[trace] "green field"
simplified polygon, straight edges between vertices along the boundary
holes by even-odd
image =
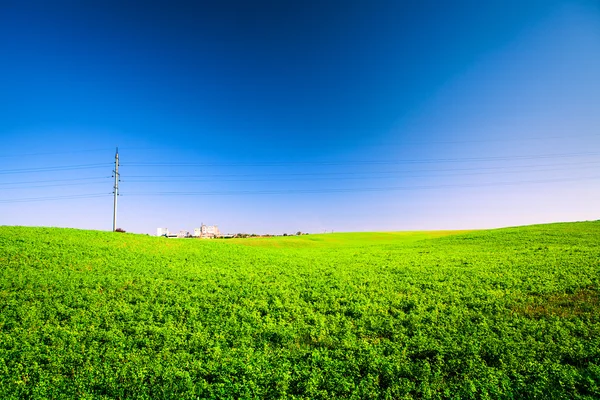
[[[439,398],[541,399],[600,398],[600,221],[543,225],[469,232],[346,233],[276,238],[217,240],[177,240],[129,234],[47,228],[0,227],[0,399],[43,398],[140,398],[148,399],[241,398],[370,399]]]

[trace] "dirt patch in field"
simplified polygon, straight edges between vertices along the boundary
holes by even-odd
[[[513,309],[514,312],[536,319],[551,316],[565,317],[563,318],[589,316],[600,317],[600,291],[595,288],[584,288],[571,293],[565,293],[535,296],[531,302],[522,306]]]

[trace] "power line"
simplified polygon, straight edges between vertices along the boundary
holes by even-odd
[[[134,192],[127,196],[187,196],[240,195],[326,193],[367,192],[375,192],[445,188],[486,187],[564,182],[599,179],[598,176],[587,177],[488,183],[403,186],[355,188],[304,189],[270,190],[210,191],[186,192]],[[142,165],[157,166],[174,165],[179,166],[202,165],[285,165],[289,164],[312,165],[341,165],[345,163],[353,163],[361,165],[367,163],[379,164],[445,162],[515,160],[586,156],[597,155],[597,152],[549,154],[524,156],[486,157],[445,159],[413,160],[363,161],[331,162],[298,162],[214,164],[210,163],[133,163],[125,165]],[[589,166],[599,163],[600,161],[587,161],[572,163],[551,163],[532,165],[479,167],[475,168],[457,168],[431,169],[422,172],[444,172],[475,171],[461,175],[479,175],[523,172],[514,170],[518,168],[530,168],[566,166],[570,167],[585,165]],[[355,172],[284,173],[262,174],[266,176],[287,176],[286,180],[290,180],[289,176],[317,176],[318,180],[327,179],[374,179],[366,177],[358,177],[359,174],[395,174],[414,171],[405,171]],[[60,186],[75,186],[100,183],[102,182],[81,182],[87,180],[104,179],[108,177],[85,177],[81,178],[25,181],[9,183],[0,183],[0,185],[25,185],[33,183],[43,183],[64,182],[59,184],[15,187],[9,187],[4,189],[23,189]],[[0,170],[0,174],[5,174],[31,172],[42,172],[102,168],[112,163],[102,163],[98,164],[86,164],[4,170]],[[0,200],[0,203],[11,203],[104,197],[111,194],[99,193],[87,194],[21,198]],[[133,175],[132,182],[136,182],[135,177],[167,179],[172,180],[175,176]],[[211,177],[243,176],[251,177],[257,174],[218,174]],[[564,170],[565,168],[551,168],[533,172],[541,172],[551,170]],[[489,172],[489,170],[512,169],[514,171]],[[190,180],[195,176],[186,175],[178,177]],[[321,177],[320,175],[338,176],[335,178]],[[340,178],[341,174],[352,175],[345,178]],[[119,179],[118,170],[115,170],[115,178]],[[424,175],[404,176],[407,177],[423,177]],[[117,192],[116,186],[113,194],[116,198]],[[117,160],[115,165],[119,165]],[[445,176],[455,176],[459,174]],[[137,182],[146,182],[142,180]]]
[[[106,182],[81,182],[77,183],[72,183],[56,184],[42,185],[24,186],[5,187],[1,189],[3,190],[20,190],[36,188],[59,187],[73,186],[94,185],[103,184]]]
[[[63,182],[77,181],[86,180],[93,180],[108,179],[112,177],[108,176],[104,176],[102,177],[87,177],[81,178],[61,179],[41,180],[31,181],[9,182],[4,182],[0,183],[0,185],[15,185],[37,183]]]
[[[250,167],[251,166],[269,166],[302,165],[378,165],[401,164],[449,163],[460,162],[489,161],[531,160],[538,159],[579,157],[588,156],[596,156],[600,154],[599,152],[583,152],[579,153],[567,153],[515,156],[470,157],[466,158],[425,159],[383,160],[365,160],[343,161],[294,161],[278,162],[232,163],[163,163],[135,162],[122,164],[122,166],[172,167],[211,166],[215,167],[240,166]]]
[[[338,172],[329,172],[325,171],[319,172],[284,173],[280,172],[276,173],[245,174],[211,174],[189,175],[129,175],[129,177],[134,179],[141,178],[188,179],[214,177],[249,177],[272,176],[334,176],[355,175],[360,174],[364,175],[380,173],[385,174],[412,173],[416,170],[413,169],[409,170],[368,171]],[[570,166],[589,165],[594,166],[600,163],[600,161],[590,161],[586,162],[568,163],[535,164],[508,166],[484,166],[465,168],[441,168],[421,170],[423,172],[443,172],[466,171],[493,170],[513,169],[522,168],[554,167],[561,166]]]
[[[600,179],[600,176],[593,176],[589,177],[541,180],[514,181],[510,182],[481,183],[477,184],[453,184],[431,185],[409,186],[384,187],[366,188],[341,188],[319,189],[295,189],[283,190],[229,191],[178,192],[145,192],[131,193],[125,196],[186,196],[241,195],[294,194],[310,194],[333,193],[362,192],[379,192],[394,191],[415,190],[449,188],[462,188],[483,187],[506,186],[536,184],[550,183],[569,182]]]
[[[8,154],[0,155],[0,158],[17,157],[37,156],[50,155],[58,155],[73,154],[90,152],[94,152],[107,151],[111,149],[104,148],[102,149],[88,149],[76,150],[66,151],[50,152],[46,152],[28,153]]]
[[[0,200],[0,203],[11,203],[30,202],[45,201],[56,200],[77,199],[92,198],[105,197],[112,196],[112,193],[96,193],[92,194],[70,195],[57,196],[39,197],[24,198],[10,199],[4,199]]]
[[[410,170],[365,171],[343,172],[331,172],[325,171],[314,173],[307,172],[271,173],[249,174],[207,174],[185,175],[129,175],[127,182],[144,182],[139,179],[165,179],[169,180],[176,179],[217,178],[242,177],[262,177],[319,176],[342,176],[349,175],[353,176],[357,175],[392,174],[413,173],[416,171],[412,169]],[[518,169],[527,169],[528,171],[532,168],[558,167],[563,166],[569,167],[580,166],[595,167],[600,161],[584,161],[586,162],[533,164],[506,166],[484,166],[465,168],[442,168],[419,170],[424,173],[435,172],[449,172],[468,171]],[[22,185],[43,183],[70,182],[110,179],[113,178],[107,175],[103,176],[61,179],[34,180],[11,182],[0,182],[0,186],[13,185]],[[574,168],[564,168],[567,169],[576,169]]]
[[[386,146],[420,146],[443,145],[463,144],[500,143],[529,142],[554,140],[561,139],[595,139],[600,138],[600,135],[594,134],[582,135],[559,135],[545,136],[523,137],[509,137],[480,139],[448,140],[412,140],[408,138],[404,140],[402,138],[390,141],[386,140],[378,142],[367,142],[359,141],[355,135],[352,139],[363,148]],[[315,142],[319,145],[333,145],[341,143],[339,138],[328,139],[311,138],[310,142],[304,141],[300,143],[291,142],[293,147],[315,147]],[[270,143],[261,143],[261,147],[266,148],[282,147],[276,143],[268,142]],[[290,145],[288,142],[286,146]]]
[[[112,164],[108,163],[102,163],[98,164],[92,164],[72,165],[66,166],[44,167],[37,167],[20,169],[4,170],[0,170],[0,174],[14,174],[23,173],[46,172],[74,170],[102,168]]]
[[[470,176],[475,175],[490,175],[535,172],[562,171],[583,168],[592,168],[597,166],[591,166],[583,167],[562,168],[552,168],[528,170],[498,171],[455,173],[451,174],[433,175],[425,173],[406,175],[401,174],[411,171],[392,171],[345,173],[337,173],[335,177],[328,174],[313,173],[297,174],[302,176],[271,178],[229,179],[216,178],[214,179],[206,178],[200,178],[189,176],[185,176],[185,182],[273,182],[281,181],[330,180],[354,180],[377,179],[406,178],[427,177],[427,178],[444,177]],[[128,183],[153,183],[170,182],[177,183],[183,181],[173,181],[173,177],[158,177],[154,179],[136,179],[124,180]],[[454,170],[449,170],[445,172],[451,172]],[[426,173],[432,171],[422,171]],[[349,176],[339,176],[341,175],[351,175]],[[281,173],[279,176],[285,175]]]
[[[363,146],[392,146],[415,145],[452,144],[483,143],[514,142],[537,141],[543,141],[561,139],[585,139],[600,138],[599,134],[593,134],[575,135],[571,134],[569,135],[535,136],[531,137],[517,137],[519,138],[510,137],[479,139],[451,140],[434,140],[420,141],[408,140],[370,143],[363,144]],[[112,151],[114,148],[95,148],[93,149],[85,149],[64,151],[48,152],[17,153],[5,154],[0,154],[0,158],[19,157],[74,154],[96,152]],[[121,147],[121,150],[162,150],[162,147]],[[312,142],[326,143],[328,140],[320,140],[316,139]],[[331,141],[332,144],[337,142]]]
[[[102,152],[113,151],[115,148],[96,148],[94,149],[90,149],[70,150],[66,151],[46,152],[24,153],[16,153],[6,154],[0,155],[0,158],[17,157],[39,156],[50,155],[56,155],[77,154],[81,153]],[[121,150],[157,150],[163,148],[157,147],[122,147]]]
[[[545,136],[529,137],[509,138],[505,137],[501,138],[476,139],[466,140],[431,141],[410,141],[383,143],[380,145],[399,145],[416,144],[420,145],[443,144],[456,144],[479,143],[515,142],[528,141],[543,141],[559,139],[599,138],[600,135],[596,134],[590,134],[586,135],[563,135]]]

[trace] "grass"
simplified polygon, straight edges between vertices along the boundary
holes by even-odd
[[[341,233],[290,237],[219,240],[174,240],[138,235],[50,228],[0,227],[0,398],[140,398],[302,398],[306,399],[345,398],[589,398],[600,398],[600,221],[543,225],[468,232]]]
[[[360,247],[384,245],[412,242],[424,239],[440,237],[470,232],[465,230],[461,231],[449,231],[444,231],[373,232],[334,233],[326,234],[317,234],[297,236],[259,238],[261,237],[238,239],[231,239],[232,242],[242,245],[262,247],[294,248],[319,247]]]

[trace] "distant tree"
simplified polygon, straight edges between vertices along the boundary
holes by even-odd
[[[115,232],[125,233],[127,232],[123,229],[121,228],[117,228],[116,227]]]
[[[303,232],[299,231],[295,234],[298,236],[302,235],[302,233]]]
[[[288,236],[287,233],[284,233],[283,236]]]

